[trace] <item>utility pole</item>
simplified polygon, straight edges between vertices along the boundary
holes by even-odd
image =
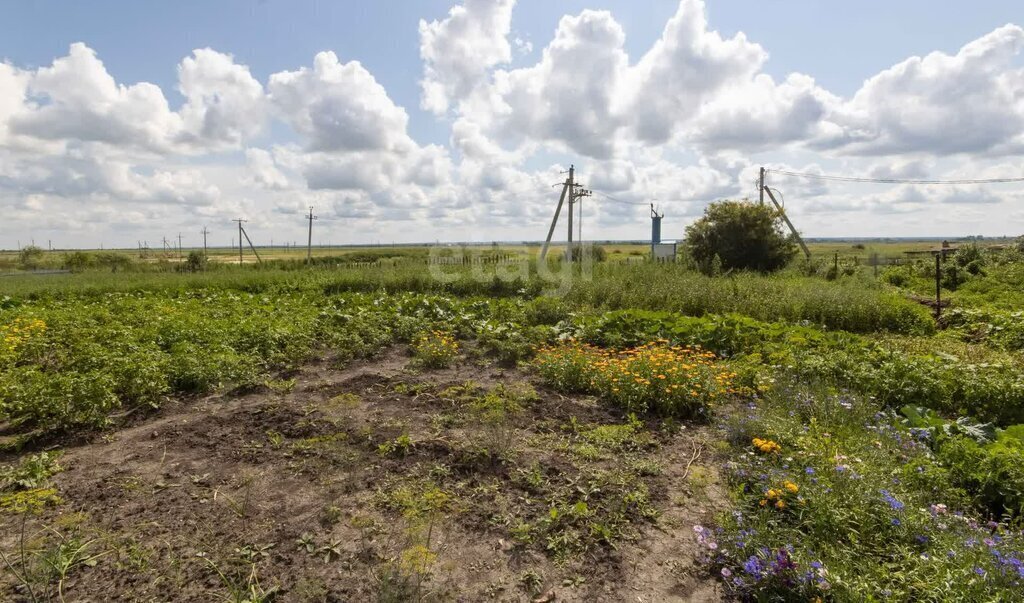
[[[203,241],[204,257],[208,256],[207,251],[207,235],[210,233],[205,225],[200,233],[203,235]]]
[[[178,234],[178,254],[179,262],[183,259],[182,252],[182,236],[180,232]]]
[[[562,207],[567,195],[567,191],[569,190],[569,180],[567,179],[563,184],[562,190],[550,228],[540,254],[539,259],[541,262],[545,261],[550,243],[552,239]]]
[[[759,201],[762,206],[764,203],[765,177],[766,170],[763,166],[760,168],[759,185],[758,187],[759,191]]]
[[[239,265],[242,265],[243,261],[243,248],[242,244],[243,230],[242,224],[248,220],[242,219],[233,219],[232,221],[238,222],[239,236],[238,234],[239,250]]]
[[[568,182],[569,195],[568,200],[569,203],[567,215],[568,221],[568,232],[566,252],[566,262],[572,262],[573,236],[573,205],[575,201],[574,167],[572,164],[569,171]]]
[[[313,206],[309,206],[309,214],[305,217],[308,218],[308,229],[307,252],[307,264],[311,262],[311,251],[312,231],[312,227],[313,221],[319,218],[313,214]]]

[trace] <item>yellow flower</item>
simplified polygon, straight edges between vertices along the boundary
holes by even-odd
[[[797,493],[799,490],[799,486],[791,481],[786,481],[783,485],[785,489],[792,493]]]
[[[775,504],[776,508],[780,510],[784,509],[786,506],[786,502],[780,499]]]

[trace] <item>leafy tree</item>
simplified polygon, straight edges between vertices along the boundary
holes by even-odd
[[[797,254],[797,247],[794,237],[786,234],[784,222],[779,212],[770,206],[742,201],[720,201],[707,206],[703,217],[687,227],[685,246],[700,270],[708,274],[717,269],[727,271],[736,269],[769,272],[781,269]]]
[[[45,253],[40,247],[34,245],[30,245],[20,249],[18,256],[21,267],[25,269],[35,269],[41,266]]]

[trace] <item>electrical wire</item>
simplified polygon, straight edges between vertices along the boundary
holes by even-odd
[[[840,176],[772,169],[765,169],[766,173],[771,173],[795,177],[828,181],[890,184],[915,184],[948,185],[985,184],[1010,183],[1024,182],[1024,177],[1008,178],[976,179],[946,180],[916,179],[872,178]]]

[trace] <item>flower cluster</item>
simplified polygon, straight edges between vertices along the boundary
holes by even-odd
[[[766,454],[777,453],[781,451],[781,446],[775,441],[769,439],[755,438],[752,441],[754,447],[759,451]]]
[[[412,343],[413,355],[427,368],[444,368],[450,366],[458,355],[459,351],[459,343],[450,333],[434,330],[419,335]]]
[[[764,497],[758,502],[761,507],[772,506],[779,510],[783,510],[789,505],[800,490],[799,486],[791,481],[787,480],[778,488],[769,488],[765,493]],[[798,502],[803,502],[801,498],[797,498]]]
[[[19,351],[28,343],[45,333],[47,328],[46,322],[37,318],[19,318],[14,319],[10,324],[0,325],[0,360],[13,359]]]
[[[544,378],[553,385],[563,389],[593,393],[609,399],[631,412],[653,411],[658,414],[674,416],[687,416],[703,411],[725,396],[735,393],[734,382],[736,374],[718,363],[714,354],[695,347],[673,346],[663,340],[638,347],[617,351],[601,349],[594,346],[572,342],[539,349],[535,364]]]

